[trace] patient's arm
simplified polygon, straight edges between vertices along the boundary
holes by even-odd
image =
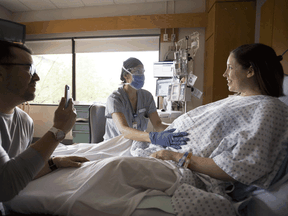
[[[235,182],[235,179],[234,179],[217,166],[213,159],[194,156],[192,155],[190,159],[190,163],[189,163],[188,167],[190,170],[205,174],[216,179],[218,179],[226,181],[230,181]],[[167,150],[161,150],[159,151],[154,153],[150,156],[160,159],[165,160],[172,160],[176,162],[177,162],[181,159],[184,154]]]
[[[133,128],[130,128],[123,113],[117,112],[112,114],[112,118],[117,127],[121,133],[125,138],[134,140],[138,141],[147,142],[151,142],[149,137],[149,133],[137,130]]]
[[[149,115],[149,118],[155,130],[158,132],[164,131],[169,125],[170,124],[163,123],[160,118],[157,112],[157,111],[154,112]]]

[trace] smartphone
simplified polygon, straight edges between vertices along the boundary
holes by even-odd
[[[70,97],[70,86],[69,85],[65,85],[65,110],[68,106],[68,104]]]

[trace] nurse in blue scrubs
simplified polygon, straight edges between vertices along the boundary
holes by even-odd
[[[185,132],[174,133],[174,129],[168,131],[164,131],[168,126],[168,124],[163,123],[158,115],[156,106],[152,95],[149,91],[142,89],[145,80],[144,67],[141,61],[136,58],[130,58],[124,61],[121,73],[121,79],[124,84],[120,87],[109,96],[107,100],[105,113],[106,119],[106,124],[104,140],[108,140],[121,134],[126,138],[138,141],[147,142],[164,146],[164,147],[169,146],[173,147],[177,149],[181,148],[180,145],[185,145],[188,138],[184,137],[188,134]],[[149,118],[156,132],[146,132]]]

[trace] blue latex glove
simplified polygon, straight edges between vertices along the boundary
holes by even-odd
[[[188,144],[185,142],[189,140],[190,139],[182,136],[187,136],[188,134],[187,132],[183,132],[173,133],[176,129],[171,129],[166,131],[160,132],[151,132],[149,133],[149,137],[151,141],[151,143],[163,146],[165,148],[168,146],[173,148],[176,149],[181,149],[181,146],[179,145],[184,145]]]

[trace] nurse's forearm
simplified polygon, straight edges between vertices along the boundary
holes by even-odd
[[[121,133],[125,138],[134,140],[138,141],[147,142],[151,142],[149,137],[149,133],[141,131],[128,127],[125,127],[121,130],[120,131]]]
[[[157,124],[157,127],[154,127],[155,131],[157,132],[161,132],[165,130],[170,124],[165,123],[161,122],[158,126]]]

